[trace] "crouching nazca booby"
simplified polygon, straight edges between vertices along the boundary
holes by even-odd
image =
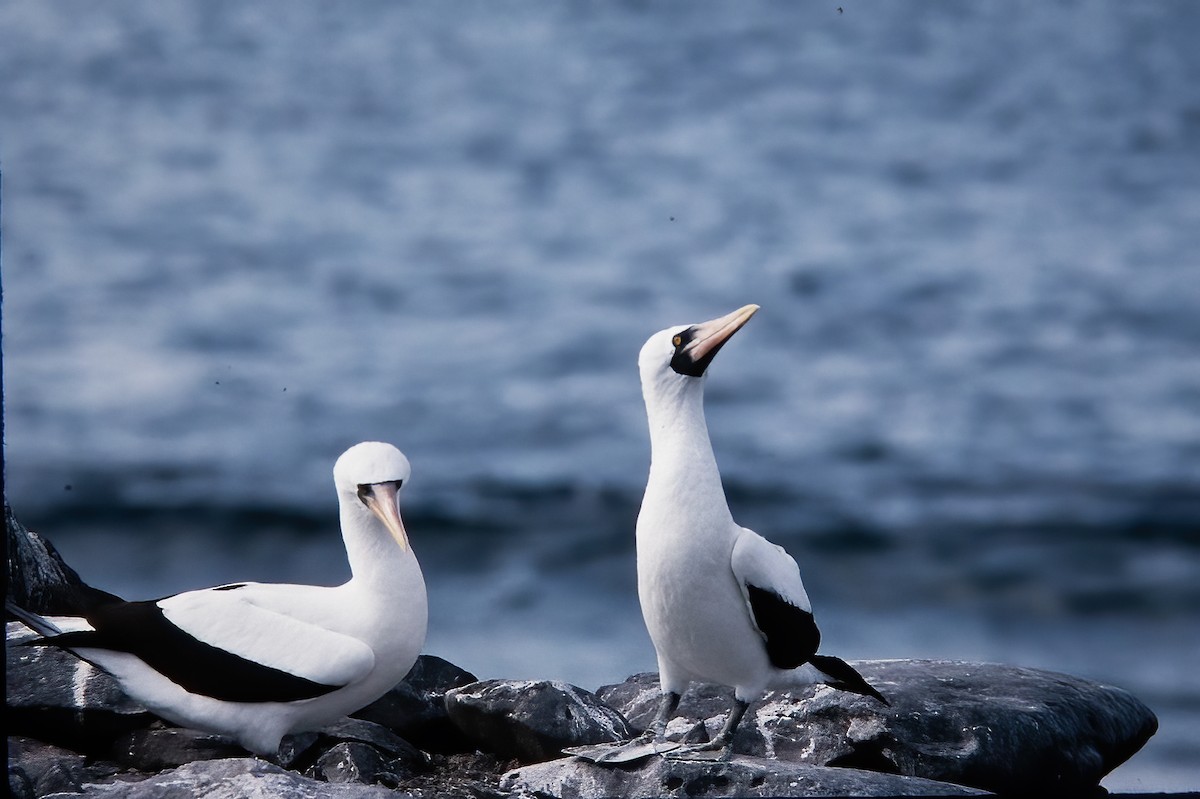
[[[340,507],[341,526],[352,575],[347,583],[334,587],[283,584],[235,583],[181,593],[156,600],[127,602],[95,590],[98,601],[80,618],[63,622],[66,632],[47,619],[8,604],[7,609],[44,637],[31,643],[62,647],[114,676],[125,692],[161,717],[179,725],[230,736],[250,752],[275,757],[283,735],[318,728],[374,701],[406,676],[424,644],[428,614],[425,584],[398,511],[397,494],[410,475],[409,460],[390,443],[364,442],[349,449],[336,461],[334,476]]]
[[[659,740],[690,681],[718,683],[734,687],[736,699],[726,722],[715,740],[692,749],[729,750],[737,726],[749,705],[769,688],[821,682],[888,702],[842,659],[816,654],[820,637],[796,562],[780,547],[734,522],[726,501],[703,413],[703,391],[706,369],[722,345],[759,309],[749,304],[717,320],[659,331],[646,342],[639,355],[639,366],[650,431],[652,456],[648,481],[636,527],[638,591],[645,622],[657,652],[662,699],[650,733]]]

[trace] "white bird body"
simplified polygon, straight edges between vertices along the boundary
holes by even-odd
[[[644,618],[657,654],[664,703],[655,722],[660,738],[668,717],[691,680],[733,686],[738,703],[718,743],[727,745],[746,706],[770,687],[822,681],[878,696],[850,667],[835,658],[815,655],[820,638],[796,562],[781,548],[732,520],[704,418],[703,391],[706,367],[723,343],[750,318],[758,306],[747,306],[727,316],[701,325],[673,327],[653,335],[641,349],[639,365],[651,439],[651,467],[636,530],[638,589]],[[811,664],[834,670],[836,678]]]
[[[239,583],[186,592],[149,602],[120,602],[97,606],[87,614],[90,632],[68,632],[44,641],[68,649],[114,676],[129,695],[163,718],[184,726],[232,736],[249,751],[274,756],[283,734],[318,728],[370,703],[403,679],[422,650],[427,626],[427,596],[420,567],[410,547],[396,507],[396,492],[409,475],[408,460],[392,446],[371,441],[346,451],[335,468],[343,536],[353,574],[347,583],[334,587],[283,584]]]
[[[650,473],[637,525],[638,583],[644,618],[659,655],[660,675],[664,688],[681,694],[691,680],[733,685],[738,696],[748,702],[761,694],[778,676],[763,646],[762,633],[755,626],[746,594],[746,579],[786,597],[804,610],[811,610],[796,563],[785,551],[733,520],[724,494],[703,411],[703,379],[684,379],[663,395],[650,394],[660,401],[648,405],[652,454]],[[663,362],[656,356],[650,363]]]

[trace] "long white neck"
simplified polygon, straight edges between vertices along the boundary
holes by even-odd
[[[413,573],[420,577],[419,565],[411,549],[402,549],[382,523],[356,498],[340,497],[340,518],[343,537],[352,574],[351,582],[368,586],[380,595],[406,592],[411,582]]]
[[[400,678],[394,672],[407,670],[423,645],[428,621],[427,593],[418,561],[411,549],[402,549],[381,521],[353,495],[344,496],[339,493],[342,531],[352,575],[350,580],[337,589],[352,602],[355,612],[338,620],[336,629],[371,642],[376,654],[376,671],[380,680],[391,686]]]
[[[682,378],[645,393],[651,441],[651,467],[642,511],[661,503],[683,511],[689,516],[701,515],[710,521],[732,521],[728,508],[705,420],[703,404],[703,378]]]

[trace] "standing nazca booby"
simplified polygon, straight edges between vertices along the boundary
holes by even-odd
[[[758,310],[758,305],[749,305],[706,323],[668,328],[650,337],[639,354],[639,367],[651,438],[651,469],[636,527],[638,591],[645,622],[657,653],[662,699],[649,734],[658,742],[690,681],[718,683],[735,688],[735,702],[721,731],[711,742],[686,749],[730,752],[734,733],[748,706],[769,688],[821,682],[888,702],[842,659],[816,654],[820,637],[796,562],[784,549],[734,522],[724,494],[703,411],[703,389],[707,367],[724,343]]]
[[[49,620],[8,604],[8,610],[45,637],[29,643],[62,647],[112,675],[127,694],[164,719],[180,725],[230,736],[250,752],[274,757],[284,734],[316,729],[376,700],[406,676],[423,647],[427,622],[427,589],[398,510],[397,495],[412,471],[405,455],[389,443],[363,442],[345,451],[333,467],[342,531],[352,575],[348,582],[336,587],[282,584],[235,583],[177,594],[157,600],[129,602],[108,595],[69,625],[74,631],[64,632]]]

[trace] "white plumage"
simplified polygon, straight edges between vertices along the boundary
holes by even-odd
[[[343,537],[352,572],[350,581],[335,587],[280,584],[238,583],[187,592],[148,602],[102,601],[85,614],[90,631],[61,633],[41,617],[20,610],[17,615],[48,638],[37,642],[64,647],[113,675],[128,694],[165,719],[184,726],[229,735],[253,753],[275,755],[283,735],[320,727],[370,703],[403,679],[421,651],[427,628],[426,586],[397,509],[397,493],[410,476],[409,462],[397,448],[380,442],[365,442],[352,447],[339,458],[334,469]]]
[[[636,531],[638,587],[644,618],[657,653],[663,700],[651,732],[661,739],[668,720],[691,680],[733,686],[736,703],[722,732],[706,749],[726,749],[747,706],[769,687],[821,681],[886,700],[841,660],[815,654],[820,639],[797,565],[783,549],[733,521],[727,504],[704,417],[703,388],[707,367],[720,348],[759,308],[750,304],[726,316],[702,324],[669,328],[653,335],[640,350],[639,367],[651,438],[651,468]]]
[[[731,556],[732,571],[746,602],[746,609],[753,621],[753,608],[750,602],[748,586],[756,586],[770,590],[787,604],[811,613],[812,608],[801,579],[799,568],[794,559],[780,546],[772,543],[749,529],[739,528]],[[755,625],[761,636],[766,634]]]

